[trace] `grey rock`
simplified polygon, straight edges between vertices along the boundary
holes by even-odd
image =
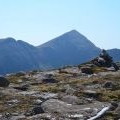
[[[57,93],[53,93],[45,92],[41,94],[39,94],[39,98],[43,100],[45,100],[53,98],[57,98],[58,96],[58,94]]]
[[[8,120],[24,120],[25,118],[25,116],[23,115],[19,115],[17,116],[13,116]]]
[[[76,90],[72,88],[69,84],[68,84],[64,86],[65,92],[65,93],[69,95],[73,95],[74,94]]]
[[[53,114],[56,114],[64,116],[66,118],[83,119],[86,117],[96,115],[98,111],[102,109],[103,108],[105,104],[104,103],[96,102],[92,104],[80,105],[75,105],[69,104],[65,102],[55,99],[51,99],[49,100],[48,100],[42,103],[41,106],[44,111],[45,112]]]
[[[34,99],[34,103],[35,105],[39,105],[43,102],[39,99],[35,100]]]
[[[66,95],[62,97],[61,100],[70,104],[79,104],[81,101],[78,97],[70,95]]]
[[[54,118],[51,114],[47,113],[41,113],[43,114],[38,114],[31,116],[27,117],[27,120],[57,120],[55,119],[51,119]]]

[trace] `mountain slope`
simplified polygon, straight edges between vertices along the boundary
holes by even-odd
[[[41,57],[43,61],[47,64],[52,67],[58,67],[66,65],[74,65],[82,63],[88,61],[93,58],[97,56],[100,51],[101,50],[97,47],[85,37],[75,30],[73,30],[71,31],[66,33],[40,46],[38,46]]]
[[[37,48],[31,45],[20,40],[16,41],[15,39],[11,38],[7,38],[5,39],[1,39],[0,42],[0,74],[2,74],[21,71],[31,70],[35,69],[39,67],[38,61],[39,57],[38,59],[38,53]]]

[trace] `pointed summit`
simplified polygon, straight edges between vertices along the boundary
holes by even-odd
[[[97,47],[89,40],[83,35],[76,30],[72,30],[70,31],[65,33],[47,42],[40,46],[39,45],[39,49],[41,47],[48,47],[48,46],[53,48],[60,47],[62,48],[64,45],[64,48],[67,48],[68,44],[70,47],[70,45],[72,46],[76,46],[81,49],[85,49],[83,48],[87,49],[88,48],[92,49]]]
[[[72,30],[66,33],[67,34],[71,34],[78,35],[76,34],[83,35],[81,34],[77,31],[78,30],[73,29],[75,30]]]
[[[63,65],[74,65],[82,63],[90,60],[96,56],[99,52],[100,49],[97,47],[89,40],[84,36],[77,31],[76,30],[72,30],[70,31],[65,33],[58,37],[53,39],[46,43],[38,47],[42,57],[43,54],[43,57],[41,58],[45,58],[42,60],[46,60],[46,62],[55,67],[59,67]]]

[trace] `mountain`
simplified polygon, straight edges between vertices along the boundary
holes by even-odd
[[[100,48],[96,47],[93,43],[84,36],[75,30],[73,30],[64,34],[41,45],[36,47],[25,42],[21,40],[16,40],[13,38],[0,39],[0,74],[4,74],[17,72],[22,71],[27,71],[39,69],[45,69],[58,68],[63,66],[72,65],[78,65],[78,64],[86,62],[92,59],[97,56],[100,52]],[[108,51],[115,61],[120,61],[120,50],[118,49],[110,49],[112,50],[108,50]]]
[[[50,66],[54,68],[67,65],[76,65],[90,60],[98,55],[100,51],[100,48],[97,47],[84,36],[75,30],[73,30],[71,31],[66,33],[46,43],[39,46],[38,45],[39,52],[41,55],[42,61],[44,61],[50,68]]]
[[[11,38],[7,38],[5,39],[0,39],[0,74],[4,74],[13,72],[24,71],[31,70],[35,69],[39,67],[38,58],[39,60],[38,56],[38,52],[37,48],[25,42],[20,40],[16,41],[15,39]]]
[[[120,61],[120,49],[109,49],[111,50],[107,50],[110,55],[112,56],[114,61]]]

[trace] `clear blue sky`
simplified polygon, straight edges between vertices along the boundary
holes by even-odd
[[[14,37],[16,39],[20,39],[34,45],[39,45],[70,30],[75,29],[84,35],[99,47],[107,49],[112,48],[120,48],[120,0],[0,0],[0,38],[10,37]]]

